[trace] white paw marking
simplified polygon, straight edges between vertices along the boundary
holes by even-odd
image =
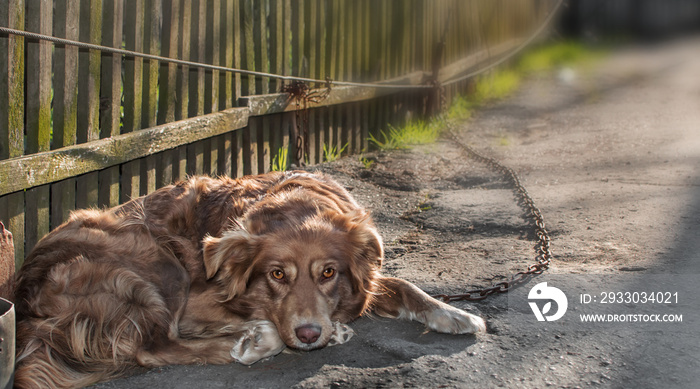
[[[250,322],[250,328],[244,331],[241,337],[234,345],[230,352],[231,357],[237,362],[246,365],[250,365],[261,360],[278,354],[287,347],[280,337],[276,328],[272,322],[261,320],[259,321]]]
[[[335,322],[332,324],[333,328],[333,332],[327,346],[332,346],[346,343],[355,335],[354,330],[348,326],[339,322]]]
[[[469,334],[485,332],[486,328],[484,320],[477,316],[445,304],[442,304],[440,308],[435,309],[426,314],[426,325],[432,330],[443,333],[458,334]]]

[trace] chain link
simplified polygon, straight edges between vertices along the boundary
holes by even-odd
[[[460,294],[449,295],[445,294],[432,295],[433,297],[447,302],[467,300],[472,301],[482,300],[492,294],[505,293],[517,286],[528,281],[533,277],[542,273],[549,268],[552,258],[550,246],[550,237],[545,224],[544,217],[525,187],[523,186],[519,177],[513,169],[504,165],[495,159],[481,154],[472,147],[461,141],[454,132],[453,125],[447,120],[445,110],[441,115],[446,127],[445,133],[471,158],[483,163],[495,172],[499,173],[509,182],[518,198],[518,203],[531,220],[534,231],[537,237],[534,249],[536,253],[534,264],[528,266],[527,270],[521,271],[511,276],[509,280],[495,284],[490,287],[479,289],[470,290]],[[444,88],[441,88],[440,93],[444,102]]]
[[[309,117],[308,102],[319,103],[329,96],[333,81],[327,77],[324,89],[311,89],[308,84],[302,81],[295,81],[282,87],[281,92],[287,93],[294,99],[296,106],[295,114],[296,136],[295,144],[296,146],[296,162],[299,167],[307,159],[310,154],[309,132],[308,127]]]

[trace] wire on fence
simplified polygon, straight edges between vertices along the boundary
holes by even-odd
[[[116,54],[132,57],[138,57],[150,60],[156,60],[161,62],[232,73],[250,76],[271,78],[285,81],[314,83],[318,85],[326,85],[329,80],[323,80],[293,76],[287,76],[276,74],[228,67],[178,59],[100,45],[88,43],[42,34],[0,26],[0,33],[21,36],[32,39],[48,41],[57,44],[74,46],[83,49],[100,51],[105,53]],[[544,21],[532,35],[507,55],[485,67],[456,78],[445,81],[440,84],[446,86],[477,76],[497,66],[511,58],[532,42],[548,25],[564,1],[559,0]],[[332,81],[332,85],[388,89],[434,89],[434,84],[412,84],[368,83],[345,81]]]

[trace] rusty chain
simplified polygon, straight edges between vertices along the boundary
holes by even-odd
[[[504,165],[495,159],[482,154],[459,139],[453,129],[452,123],[447,120],[444,110],[441,117],[446,126],[445,133],[471,158],[485,164],[494,171],[501,174],[511,185],[518,199],[518,203],[530,218],[537,238],[534,248],[536,253],[534,264],[528,266],[526,270],[518,272],[511,276],[509,280],[497,283],[490,287],[470,290],[460,294],[449,295],[445,294],[432,295],[433,297],[448,302],[468,300],[473,301],[483,300],[490,295],[500,293],[505,293],[518,285],[526,282],[536,275],[540,274],[549,268],[552,258],[550,247],[550,237],[546,227],[543,215],[522,183],[517,173],[511,168]],[[446,101],[444,88],[440,88],[439,94],[442,101]]]
[[[299,167],[307,159],[310,153],[308,123],[309,119],[308,102],[319,103],[329,96],[331,90],[332,80],[327,77],[324,89],[311,89],[307,83],[302,81],[294,81],[282,87],[281,92],[289,94],[291,99],[294,99],[296,106],[295,113],[296,137],[295,141],[296,147],[296,162]]]

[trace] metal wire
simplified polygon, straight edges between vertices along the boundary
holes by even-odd
[[[88,43],[5,27],[0,27],[0,33],[22,36],[27,38],[48,41],[57,44],[73,46],[84,49],[101,51],[101,52],[141,58],[192,67],[240,74],[249,76],[270,78],[293,82],[297,81],[320,84],[327,84],[329,80],[323,80],[293,76],[286,76],[277,74],[240,69],[172,58]],[[558,0],[557,4],[537,30],[526,40],[509,54],[497,61],[483,68],[459,77],[442,82],[442,86],[450,85],[478,75],[491,69],[511,58],[529,44],[547,27],[564,0]],[[331,81],[334,86],[351,86],[384,89],[431,89],[435,87],[434,83],[417,85],[378,83],[366,83],[346,81]]]
[[[122,49],[93,44],[36,33],[4,27],[0,27],[0,33],[11,34],[33,39],[49,41],[57,44],[74,46],[79,48],[91,50],[97,50],[105,53],[118,54],[131,57],[136,57],[163,62],[211,70],[234,73],[250,76],[270,78],[288,81],[300,81],[309,83],[326,84],[329,80],[323,80],[292,76],[286,76],[277,74],[247,70],[215,65],[177,59]],[[331,81],[334,86],[351,86],[375,88],[396,89],[427,89],[432,88],[432,85],[414,85],[379,83],[363,83],[344,81]]]
[[[559,0],[558,2],[538,29],[527,39],[505,56],[502,58],[492,63],[485,67],[456,78],[445,81],[440,84],[443,86],[447,86],[474,77],[487,71],[499,65],[515,56],[527,46],[547,27],[562,4],[564,0]]]

